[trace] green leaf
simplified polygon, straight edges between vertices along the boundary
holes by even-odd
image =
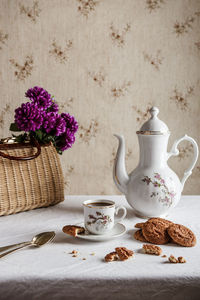
[[[11,135],[14,137],[15,137],[16,142],[21,143],[22,143],[28,140],[28,136],[27,133],[23,133],[25,134],[21,134],[17,136],[13,134]]]
[[[61,150],[57,149],[56,149],[58,154],[62,155],[63,153]]]
[[[9,130],[12,131],[13,131],[17,132],[18,130],[18,132],[21,131],[18,127],[16,123],[11,123],[10,126]]]
[[[50,141],[54,142],[54,137],[50,135],[48,137],[47,135],[47,140]]]
[[[35,131],[35,136],[37,140],[43,142],[43,133],[40,129]]]

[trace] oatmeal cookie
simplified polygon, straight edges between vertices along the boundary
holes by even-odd
[[[155,244],[164,244],[168,243],[170,238],[168,234],[167,229],[171,224],[173,222],[164,219],[158,218],[152,218],[145,222],[142,228],[142,231],[143,235],[148,242]]]
[[[134,253],[133,251],[128,249],[125,247],[119,247],[115,248],[115,249],[118,255],[120,260],[124,261],[132,257],[133,257]]]
[[[140,222],[142,223],[136,223],[134,227],[136,228],[140,228],[140,230],[143,226],[144,222]]]
[[[138,240],[142,242],[146,242],[146,240],[143,235],[142,230],[142,229],[138,230],[134,233],[134,237],[137,241]]]
[[[83,227],[78,226],[74,225],[67,225],[63,227],[62,231],[65,233],[75,237],[78,235],[76,234],[80,234],[85,232],[85,228]]]
[[[158,256],[161,255],[162,251],[162,249],[158,246],[154,245],[144,244],[143,247],[145,253],[147,254],[158,255]]]
[[[148,221],[151,220],[157,220],[165,224],[171,225],[172,223],[173,225],[173,222],[166,219],[164,219],[159,217],[156,217],[148,219]]]
[[[110,252],[112,253],[108,253],[105,257],[105,261],[107,262],[111,262],[114,261],[119,260],[119,258],[117,252]]]
[[[178,224],[172,224],[167,230],[169,235],[175,243],[176,243],[182,246],[189,247],[195,246],[196,242],[196,238],[193,232],[188,228],[182,225]]]

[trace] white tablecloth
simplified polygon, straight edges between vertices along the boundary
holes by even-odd
[[[123,196],[68,196],[64,202],[55,206],[31,211],[8,216],[0,217],[0,246],[6,245],[29,240],[36,234],[45,231],[56,231],[56,236],[53,242],[40,248],[26,248],[0,259],[0,299],[92,299],[96,300],[101,299],[171,299],[200,299],[200,196],[183,196],[179,204],[168,218],[174,222],[183,224],[193,230],[197,237],[197,246],[190,248],[179,247],[173,244],[169,244],[161,246],[165,255],[183,256],[187,260],[187,264],[171,264],[164,258],[140,253],[142,243],[133,239],[134,224],[143,220],[136,217]],[[75,224],[83,221],[83,210],[81,204],[85,199],[101,199],[110,199],[126,206],[128,211],[127,217],[123,222],[127,228],[127,233],[119,238],[104,242],[97,242],[87,241],[67,236],[62,231],[62,227],[67,224]],[[104,255],[120,246],[124,246],[135,251],[135,258],[128,261],[107,263],[103,262]],[[76,249],[79,253],[77,258],[68,253]],[[91,255],[94,251],[95,255]]]

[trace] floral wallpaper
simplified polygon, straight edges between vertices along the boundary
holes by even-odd
[[[200,144],[200,0],[194,0],[4,0],[0,0],[0,137],[10,136],[9,125],[13,120],[15,108],[19,106],[24,99],[24,94],[27,89],[36,85],[41,86],[54,95],[62,111],[72,113],[79,122],[79,128],[74,146],[60,157],[65,178],[66,194],[118,194],[111,175],[117,147],[117,140],[113,137],[113,133],[124,134],[126,142],[126,161],[128,173],[135,168],[139,159],[139,150],[136,132],[149,117],[149,108],[153,105],[158,106],[160,110],[159,116],[170,128],[169,150],[174,140],[186,134],[193,137]],[[181,178],[192,158],[193,150],[191,143],[182,143],[179,148],[181,154],[170,159],[169,164]],[[192,175],[185,184],[184,194],[200,194],[200,159],[197,164]]]

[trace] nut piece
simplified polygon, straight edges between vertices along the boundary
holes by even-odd
[[[75,255],[72,255],[72,257],[77,257],[77,254],[73,254]]]
[[[186,263],[185,257],[184,259],[181,255],[181,257],[178,257],[178,262],[181,263]]]
[[[154,245],[144,244],[143,247],[145,253],[147,254],[158,255],[158,256],[161,255],[162,251],[162,249],[158,246]]]
[[[166,255],[162,255],[162,258],[166,258],[168,256]]]
[[[115,248],[115,249],[118,255],[120,260],[123,261],[127,260],[132,257],[133,257],[134,253],[133,251],[128,249],[125,247],[119,247]]]
[[[171,254],[169,258],[168,258],[170,263],[178,263],[178,260],[172,255]]]
[[[75,250],[74,250],[70,253],[73,254],[77,254],[79,252]]]
[[[115,252],[110,252],[112,253],[109,253],[105,256],[105,260],[106,262],[110,262],[115,261],[119,259],[118,254]]]
[[[85,232],[85,228],[83,227],[78,226],[74,225],[67,225],[63,227],[62,231],[65,233],[75,237],[79,234],[81,234]]]

